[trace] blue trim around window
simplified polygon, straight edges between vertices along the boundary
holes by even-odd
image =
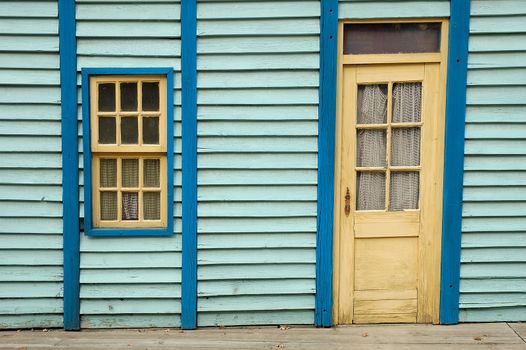
[[[197,325],[197,16],[197,5],[195,0],[181,0],[181,58],[182,70],[181,74],[182,88],[182,133],[183,137],[182,148],[182,259],[181,324],[182,329],[195,329]]]
[[[58,0],[59,28],[60,64],[61,98],[62,160],[63,239],[64,259],[64,312],[63,316],[64,330],[80,330],[80,303],[79,296],[80,286],[79,282],[80,274],[79,268],[80,260],[79,249],[80,245],[78,216],[79,212],[78,153],[77,143],[78,139],[77,130],[77,75],[76,42],[75,2],[71,0]]]
[[[441,277],[440,314],[440,323],[445,324],[454,324],[459,322],[459,298],[462,212],[462,204],[464,165],[464,149],[466,102],[467,72],[470,8],[470,0],[451,0],[448,64],[446,99],[446,114],[444,162],[444,182],[443,205]]]
[[[318,181],[317,204],[317,235],[316,258],[316,286],[315,309],[315,325],[321,327],[330,327],[332,323],[332,288],[333,266],[333,242],[334,174],[335,140],[336,100],[337,56],[338,8],[338,0],[321,0],[320,37],[320,73],[318,131]]]
[[[174,101],[173,68],[82,68],[82,114],[84,163],[84,231],[87,236],[173,236],[173,201],[174,145],[173,126],[174,118]],[[167,80],[167,126],[166,130],[167,144],[167,199],[168,203],[167,208],[167,228],[94,228],[92,225],[92,178],[91,155],[90,106],[90,94],[89,77],[92,75],[165,75]]]

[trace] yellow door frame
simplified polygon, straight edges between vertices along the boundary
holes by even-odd
[[[343,85],[343,73],[345,65],[363,65],[425,63],[439,63],[439,79],[440,99],[437,103],[439,110],[437,115],[442,118],[442,123],[445,119],[445,105],[447,70],[448,40],[448,19],[442,18],[429,18],[419,19],[409,18],[407,19],[348,20],[341,20],[338,25],[338,54],[337,77],[336,132],[335,163],[334,190],[334,234],[333,257],[333,324],[339,324],[341,312],[340,287],[340,257],[341,236],[345,231],[341,226],[343,212],[346,192],[341,189],[342,173],[343,121],[343,103],[342,99]],[[351,23],[420,23],[442,23],[440,53],[383,54],[343,55],[343,34],[344,24]],[[436,305],[433,310],[430,320],[434,323],[439,323],[440,274],[440,268],[434,277],[436,289],[433,293],[433,301]],[[444,126],[442,125],[436,145],[443,155],[444,141]],[[440,255],[441,249],[437,246],[437,264],[440,265]],[[440,191],[442,189],[442,177],[438,177]],[[441,224],[441,215],[438,215],[437,226]],[[439,246],[441,239],[441,234],[437,237]]]

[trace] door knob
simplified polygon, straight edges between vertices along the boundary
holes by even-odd
[[[344,210],[346,216],[348,216],[350,213],[350,192],[348,186],[346,189],[345,201],[345,205]]]

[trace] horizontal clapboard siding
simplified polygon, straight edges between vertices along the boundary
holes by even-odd
[[[199,1],[197,9],[198,93],[198,326],[265,324],[310,324],[314,322],[317,147],[317,117],[319,73],[319,1]]]
[[[60,88],[58,22],[58,1],[2,1],[0,5],[0,86],[0,329],[6,328],[61,327],[63,323],[63,283],[61,155]]]
[[[524,2],[519,0],[494,1],[484,0],[472,0],[468,68],[467,115],[465,153],[465,166],[462,253],[461,257],[460,316],[461,321],[526,321],[526,150],[526,39],[526,7]]]
[[[81,328],[176,327],[180,326],[181,268],[181,170],[180,83],[180,1],[103,1],[77,0],[78,78],[79,98],[80,102],[80,69],[86,67],[174,67],[174,94],[175,107],[174,142],[174,237],[125,238],[95,238],[82,235],[80,265]],[[83,135],[79,134],[79,148],[82,152],[81,141]],[[79,101],[79,124],[81,120],[81,107]],[[81,190],[81,202],[84,197]],[[83,189],[82,176],[80,182]]]
[[[450,9],[450,4],[449,0],[368,0],[339,0],[339,19],[346,19],[373,18],[411,18],[434,17],[449,17]]]

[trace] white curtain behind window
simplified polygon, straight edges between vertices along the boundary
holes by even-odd
[[[410,122],[421,122],[421,99],[422,87],[421,83],[399,83],[393,85],[393,123]],[[418,166],[420,163],[420,127],[412,128],[393,128],[391,136],[391,166]],[[390,210],[414,209],[418,208],[419,189],[419,172],[391,172],[390,197]]]
[[[387,85],[363,85],[359,86],[358,97],[358,124],[381,124],[386,123],[387,111]],[[364,167],[386,167],[386,133],[385,129],[374,130],[368,129],[362,129],[357,131],[357,165]],[[385,209],[385,172],[359,172],[357,175],[357,210],[381,210]]]

